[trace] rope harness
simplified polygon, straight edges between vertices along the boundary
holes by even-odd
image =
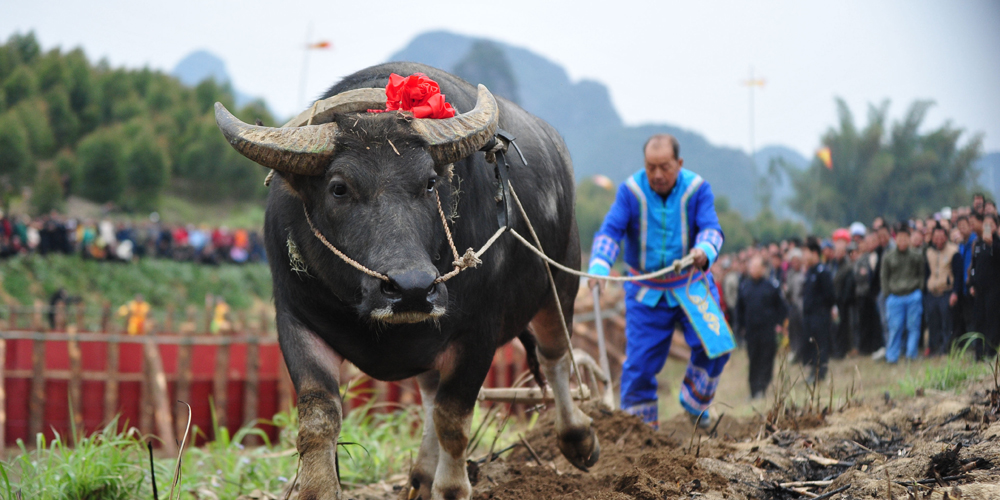
[[[505,132],[498,130],[498,136],[483,148],[488,162],[495,164],[495,172],[499,185],[496,197],[499,228],[477,251],[470,247],[461,256],[458,251],[438,194],[435,189],[436,204],[453,258],[453,270],[435,279],[434,284],[445,282],[467,269],[478,267],[482,262],[481,257],[507,230],[521,243],[547,263],[546,271],[567,346],[573,371],[580,386],[584,384],[572,351],[571,338],[552,271],[552,267],[575,276],[617,282],[629,282],[653,279],[672,272],[677,273],[694,265],[694,257],[689,255],[675,261],[670,265],[654,272],[639,275],[614,277],[591,274],[567,267],[546,255],[530,220],[510,182],[504,157],[509,145],[513,143],[525,167],[527,163],[513,139]],[[327,240],[312,222],[307,207],[303,204],[305,218],[314,236],[332,252],[349,265],[365,274],[390,283],[390,277],[367,267],[348,256]],[[512,199],[526,225],[534,243],[527,240],[509,225],[512,219],[508,199]],[[691,269],[685,292],[691,299],[690,288],[696,269]],[[707,272],[702,275],[708,289]],[[268,182],[273,175],[273,171],[268,176]]]

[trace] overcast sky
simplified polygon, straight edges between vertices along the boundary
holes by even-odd
[[[750,150],[748,89],[740,85],[752,68],[767,84],[756,96],[756,145],[785,144],[809,156],[815,150],[820,135],[835,122],[834,96],[846,98],[860,123],[865,120],[868,104],[890,98],[895,118],[915,99],[933,99],[936,103],[926,123],[934,127],[949,120],[971,132],[983,132],[987,151],[1000,150],[1000,1],[717,1],[709,2],[553,1],[456,2],[344,1],[174,0],[168,2],[114,1],[0,1],[0,37],[33,29],[45,48],[82,46],[93,60],[105,57],[114,65],[170,70],[189,52],[203,48],[224,58],[235,85],[244,92],[263,97],[280,116],[300,111],[298,99],[306,34],[311,23],[313,40],[332,40],[335,50],[311,52],[305,94],[312,97],[346,74],[382,61],[421,32],[438,29],[491,38],[528,48],[566,67],[573,79],[595,79],[607,85],[617,108],[627,124],[670,123],[702,133],[713,143]]]

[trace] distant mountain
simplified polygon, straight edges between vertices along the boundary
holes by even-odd
[[[755,196],[757,172],[749,156],[739,149],[714,146],[698,133],[667,124],[651,124],[633,127],[624,126],[611,101],[608,89],[601,83],[590,80],[571,81],[565,69],[553,62],[525,49],[493,41],[438,31],[419,35],[400,51],[390,57],[390,61],[411,61],[423,63],[453,72],[473,83],[488,84],[490,77],[508,87],[499,89],[496,94],[511,98],[525,109],[549,122],[562,134],[570,150],[578,179],[600,173],[620,182],[643,165],[642,145],[649,136],[656,133],[669,133],[677,137],[686,166],[700,174],[711,183],[716,194],[728,198],[732,207],[746,216],[754,216],[760,207]],[[509,64],[510,78],[504,76],[507,70],[496,65]],[[497,59],[497,53],[503,53],[505,61]]]
[[[171,74],[189,87],[193,87],[207,79],[213,79],[218,83],[228,83],[232,88],[234,98],[237,106],[243,106],[255,99],[251,96],[243,93],[236,89],[226,69],[225,62],[217,56],[207,51],[201,50],[190,53],[184,57],[175,67]]]
[[[976,162],[976,166],[980,169],[982,173],[979,179],[980,184],[992,192],[994,199],[1000,198],[1000,152],[992,152],[986,154]]]
[[[760,149],[754,155],[757,171],[762,178],[766,188],[771,189],[771,208],[778,217],[800,220],[805,220],[789,207],[789,202],[794,196],[794,190],[789,176],[781,165],[786,165],[798,171],[804,171],[809,165],[809,160],[796,151],[784,146],[776,145],[770,145]]]

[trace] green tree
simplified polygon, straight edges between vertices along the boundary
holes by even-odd
[[[65,199],[62,182],[58,173],[52,169],[40,169],[39,173],[32,190],[31,203],[37,213],[42,214],[50,212],[53,210],[62,211],[65,205]]]
[[[982,135],[974,135],[962,145],[958,144],[964,132],[948,123],[926,133],[919,132],[931,103],[923,100],[913,103],[902,120],[894,123],[887,134],[888,100],[877,106],[869,106],[867,126],[858,130],[851,112],[843,100],[837,99],[838,127],[829,129],[822,137],[821,144],[831,149],[832,167],[828,169],[817,157],[804,172],[785,166],[796,193],[790,205],[814,225],[820,227],[843,227],[854,221],[869,222],[877,216],[887,217],[890,221],[931,214],[944,206],[952,206],[967,202],[970,189],[974,187],[978,173],[973,165],[981,154]]]
[[[41,48],[33,32],[22,35],[18,33],[11,36],[7,41],[7,45],[15,51],[20,64],[33,65],[41,53]]]
[[[159,197],[169,178],[169,167],[166,155],[163,150],[149,134],[141,134],[133,140],[129,147],[125,160],[128,177],[128,183],[133,199],[132,203],[135,207],[146,210],[156,208]]]
[[[32,152],[38,158],[48,158],[55,153],[55,138],[49,122],[47,108],[44,100],[39,98],[22,102],[12,110],[24,126],[27,133]]]
[[[126,174],[123,158],[123,143],[120,131],[115,129],[102,128],[82,139],[77,149],[81,174],[81,194],[87,198],[97,202],[118,202],[126,186]]]
[[[16,116],[11,113],[0,115],[0,194],[4,210],[9,208],[10,198],[19,193],[25,178],[30,178],[33,162],[26,132]]]
[[[37,71],[39,88],[43,92],[57,86],[67,87],[71,81],[70,73],[65,60],[59,49],[53,49],[44,55],[39,61]]]
[[[85,134],[94,130],[100,122],[100,108],[98,103],[100,95],[99,90],[93,80],[90,65],[81,49],[76,49],[65,55],[71,82],[68,88],[71,106],[80,120],[81,134]]]
[[[55,167],[61,179],[65,179],[66,195],[77,194],[80,188],[82,176],[76,157],[70,149],[63,149],[57,156],[55,160]]]
[[[64,87],[58,86],[48,91],[45,96],[48,114],[48,119],[52,129],[56,149],[73,145],[76,141],[79,130],[79,120],[72,108],[69,96]]]
[[[3,89],[6,96],[5,100],[8,107],[12,107],[23,100],[29,99],[36,94],[38,85],[36,77],[28,66],[20,65],[3,82]]]

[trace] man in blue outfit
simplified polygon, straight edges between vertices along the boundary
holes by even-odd
[[[690,254],[696,264],[692,269],[669,273],[654,279],[626,283],[626,353],[621,382],[621,406],[626,412],[640,416],[652,426],[658,427],[657,386],[656,375],[662,368],[668,354],[675,326],[681,326],[692,353],[680,393],[680,403],[692,419],[705,429],[712,425],[709,409],[723,368],[736,344],[718,306],[718,292],[709,269],[718,256],[723,243],[723,235],[714,206],[714,196],[708,183],[696,174],[684,168],[676,139],[668,134],[652,136],[644,146],[645,169],[635,173],[619,186],[616,198],[594,239],[589,267],[590,274],[608,275],[621,249],[619,242],[624,241],[624,259],[632,276],[657,271]],[[590,286],[597,286],[597,280],[591,279]]]

